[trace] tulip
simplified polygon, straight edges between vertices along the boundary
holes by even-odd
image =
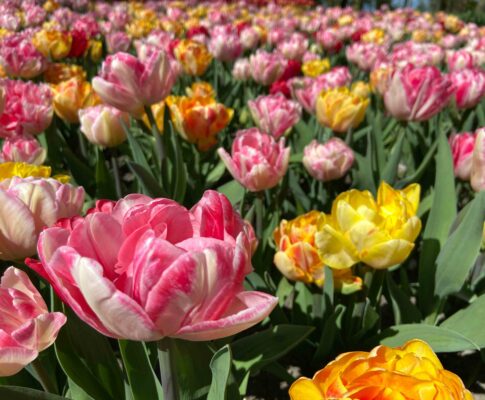
[[[325,59],[317,59],[309,61],[303,63],[302,68],[301,68],[304,75],[310,77],[317,77],[330,70],[330,62],[327,58]]]
[[[238,36],[234,34],[215,34],[210,40],[208,48],[211,53],[216,59],[220,61],[227,62],[233,61],[238,58],[241,54],[243,50],[241,43]]]
[[[86,72],[81,66],[59,63],[50,63],[44,73],[44,79],[47,83],[54,84],[58,84],[62,82],[70,79],[76,77],[80,78],[82,80],[86,80]]]
[[[39,353],[53,344],[61,327],[66,323],[66,316],[59,312],[49,312],[46,303],[25,272],[14,267],[8,267],[3,274],[0,283],[0,296],[2,316],[0,323],[1,348],[0,355],[0,377],[13,376],[38,357]]]
[[[403,190],[395,190],[383,181],[378,189],[377,202],[369,191],[351,190],[340,194],[333,202],[331,214],[327,217],[327,222],[315,237],[317,247],[324,263],[332,268],[341,269],[348,268],[360,261],[375,269],[383,269],[401,263],[407,258],[414,247],[414,242],[421,229],[421,222],[416,213],[419,203],[420,186],[416,184],[410,185]]]
[[[202,81],[198,81],[193,83],[192,82],[191,88],[187,87],[186,89],[186,93],[188,97],[208,97],[215,98],[216,94],[212,85],[207,82]]]
[[[50,31],[42,30],[33,35],[32,42],[39,52],[53,60],[59,60],[67,57],[70,52],[72,44],[72,37],[70,34],[54,30]]]
[[[314,140],[304,148],[303,165],[310,175],[316,179],[324,182],[342,178],[348,172],[354,161],[354,154],[351,148],[346,145],[345,142],[338,138],[332,138],[325,143],[321,144]]]
[[[116,202],[101,201],[83,218],[60,221],[57,225],[42,232],[37,245],[41,263],[29,260],[28,264],[52,285],[59,296],[85,322],[104,335],[115,338],[142,341],[155,341],[167,336],[186,340],[205,341],[233,335],[254,325],[266,317],[277,303],[277,298],[264,293],[244,290],[243,283],[246,275],[251,272],[252,243],[246,224],[234,210],[226,197],[216,192],[208,191],[190,211],[170,199],[153,199],[137,194],[132,194]]]
[[[51,89],[47,86],[42,84],[38,85],[31,82],[26,82],[10,80],[0,80],[0,86],[5,92],[4,112],[0,116],[0,137],[4,138],[16,136],[21,136],[36,135],[44,131],[51,123],[53,114]]]
[[[342,40],[337,33],[335,28],[320,30],[316,35],[316,39],[322,46],[326,50],[331,54],[338,53],[343,46]]]
[[[452,51],[448,52],[447,57],[447,61],[449,71],[455,71],[472,68],[474,67],[474,59],[473,54],[465,50],[459,50],[457,51]]]
[[[477,69],[463,69],[458,71],[454,71],[449,74],[454,87],[456,104],[458,109],[466,109],[475,107],[478,104],[485,94],[485,72]]]
[[[67,57],[82,57],[85,53],[88,46],[88,39],[86,33],[81,30],[75,29],[71,31],[72,43],[70,51]]]
[[[230,123],[234,114],[234,110],[227,108],[221,103],[217,103],[215,99],[211,97],[201,97],[169,96],[166,101],[171,113],[171,118],[178,133],[186,140],[191,143],[196,143],[199,150],[205,151],[214,146],[217,142],[216,135]]]
[[[302,110],[299,104],[291,100],[287,100],[283,94],[279,93],[278,94],[265,96],[260,96],[254,100],[248,101],[248,105],[253,119],[256,124],[262,131],[271,135],[277,139],[290,129],[300,120]]]
[[[415,67],[412,65],[408,65],[402,69],[394,71],[390,79],[389,85],[384,95],[384,101],[387,111],[393,116],[399,120],[414,121],[422,121],[427,120],[439,112],[447,105],[450,98],[453,94],[453,85],[449,77],[442,75],[436,67],[429,66],[425,67]]]
[[[40,165],[29,164],[22,162],[14,162],[8,161],[6,162],[0,163],[0,181],[6,180],[15,177],[23,178],[30,177],[36,177],[49,178],[51,175],[51,167]],[[58,177],[55,178],[59,181]]]
[[[143,107],[160,102],[169,94],[176,79],[175,73],[167,54],[154,48],[147,49],[141,60],[127,53],[119,53],[107,57],[102,66],[100,76],[94,78],[92,83],[94,89],[105,103],[139,117]]]
[[[63,184],[53,178],[22,178],[14,177],[0,181],[0,197],[2,205],[0,212],[0,234],[2,238],[0,242],[0,259],[10,261],[19,260],[35,254],[37,239],[39,234],[44,227],[53,225],[58,219],[70,217],[78,214],[82,208],[84,197],[84,189],[76,188],[68,184]]]
[[[118,31],[120,32],[114,32],[109,34],[105,36],[108,54],[114,54],[120,52],[127,52],[129,49],[131,44],[131,40],[129,36],[124,32]]]
[[[369,104],[369,99],[365,99],[352,93],[347,87],[342,87],[322,92],[319,96],[316,102],[316,113],[319,123],[330,128],[336,132],[341,133],[348,131],[351,128],[356,128],[364,119],[366,110]]]
[[[361,69],[365,71],[369,71],[373,69],[375,64],[385,59],[386,59],[387,53],[385,47],[377,44],[371,43],[366,43],[358,42],[351,45],[346,48],[346,56],[349,61],[357,65]]]
[[[29,137],[15,137],[13,138],[8,138],[4,141],[0,155],[0,162],[4,163],[7,162],[18,162],[36,165],[40,165],[44,162],[46,155],[46,150],[40,146],[39,142],[33,138]]]
[[[35,48],[33,44],[20,34],[15,34],[2,39],[0,49],[0,65],[9,77],[17,77],[27,79],[33,78],[41,74],[46,69],[46,58]]]
[[[248,59],[246,58],[241,58],[235,61],[232,71],[232,74],[235,80],[246,81],[251,77],[251,67]]]
[[[450,135],[449,142],[451,148],[453,159],[454,174],[461,179],[467,181],[470,179],[472,160],[472,156],[476,139],[476,135],[468,132],[463,132],[465,133]]]
[[[85,108],[94,106],[101,103],[99,96],[92,89],[91,84],[78,77],[74,77],[66,81],[62,82],[52,87],[53,95],[53,105],[55,113],[63,120],[70,123],[79,123],[78,111]]]
[[[294,33],[291,37],[287,39],[280,42],[277,47],[278,51],[288,60],[294,60],[301,61],[308,47],[308,39],[302,34],[298,33]]]
[[[255,48],[260,40],[260,34],[256,28],[252,27],[247,27],[241,31],[240,36],[241,43],[244,49],[251,49]]]
[[[266,86],[270,85],[281,77],[286,67],[286,60],[281,55],[274,53],[269,53],[262,50],[258,50],[249,57],[251,77],[259,84]]]
[[[124,125],[129,126],[129,115],[113,107],[106,105],[98,105],[98,106],[86,108],[79,111],[79,118],[81,125],[81,131],[91,143],[104,147],[115,147],[122,143],[126,140],[126,135]]]
[[[352,399],[378,400],[383,399],[397,399],[422,400],[426,399],[443,400],[473,400],[471,393],[467,390],[459,377],[453,373],[444,369],[440,361],[429,345],[423,341],[415,339],[407,342],[402,347],[392,348],[382,345],[376,347],[369,352],[355,351],[342,354],[324,368],[315,374],[312,379],[302,377],[292,384],[289,391],[291,400]]]
[[[479,128],[476,133],[476,138],[472,158],[471,175],[470,180],[472,188],[477,192],[485,190],[485,128]]]
[[[285,142],[283,137],[278,142],[271,136],[264,133],[255,128],[238,131],[232,146],[231,156],[222,148],[218,148],[218,153],[222,160],[233,177],[247,189],[253,192],[261,191],[276,186],[286,173],[289,164],[290,148],[285,148]]]
[[[367,98],[370,96],[371,90],[371,86],[367,83],[363,81],[357,81],[352,84],[351,89],[351,93],[363,98]]]
[[[212,56],[205,45],[189,39],[186,39],[179,42],[174,49],[175,58],[180,62],[185,73],[191,76],[200,76],[204,74],[212,61]]]
[[[315,283],[318,286],[322,287],[325,279],[324,272],[324,265],[315,246],[315,234],[325,222],[325,214],[317,211],[312,211],[290,221],[282,220],[278,228],[276,228],[273,234],[277,249],[274,259],[274,263],[281,273],[287,278],[294,281],[299,281],[309,284]],[[361,289],[362,281],[360,278],[353,276],[351,270],[333,270],[333,276],[336,288],[347,294]]]

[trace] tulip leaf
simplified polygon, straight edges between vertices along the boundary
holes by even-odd
[[[415,323],[420,322],[422,318],[420,313],[416,306],[412,303],[410,298],[394,281],[391,274],[389,273],[386,278],[386,287],[389,294],[390,302],[392,306],[395,322],[396,324],[407,323]]]
[[[217,351],[212,358],[210,362],[210,368],[212,372],[212,380],[207,399],[210,400],[222,400],[226,399],[226,390],[231,371],[232,357],[230,347],[227,345]]]
[[[148,171],[151,171],[147,160],[140,145],[132,133],[130,128],[121,120],[122,125],[126,135],[132,154],[134,161]]]
[[[435,303],[434,295],[435,291],[435,281],[436,259],[448,235],[456,215],[456,197],[454,179],[453,164],[451,151],[445,134],[441,133],[438,138],[438,151],[436,159],[436,167],[435,188],[432,206],[429,215],[423,234],[423,246],[420,254],[419,267],[419,282],[418,301],[419,307],[424,316],[431,313]]]
[[[171,138],[173,149],[174,155],[173,164],[174,162],[173,173],[175,176],[173,184],[173,200],[182,203],[184,199],[187,186],[187,174],[186,167],[184,163],[183,157],[178,135],[171,131]]]
[[[162,388],[160,383],[152,368],[148,355],[146,345],[142,342],[138,342],[126,340],[119,340],[120,351],[132,394],[134,400],[158,399],[163,396]]]
[[[210,170],[211,171],[207,174],[206,179],[205,185],[209,187],[214,184],[218,182],[222,177],[225,171],[225,165],[221,159],[216,166]]]
[[[473,340],[454,330],[444,327],[425,324],[404,324],[390,327],[382,332],[380,343],[390,347],[401,346],[406,342],[413,339],[420,339],[425,341],[432,347],[435,352],[457,352],[467,350],[480,350],[479,346]]]
[[[162,187],[158,183],[149,170],[148,170],[141,165],[132,161],[128,161],[128,166],[137,178],[144,192],[148,195],[152,197],[166,197],[165,193]]]
[[[368,190],[375,194],[376,190],[376,186],[374,181],[372,167],[371,158],[367,156],[363,156],[355,151],[355,158],[357,162],[358,168],[355,172],[353,179],[354,185],[357,189],[364,190]]]
[[[390,153],[390,155],[385,166],[381,176],[381,180],[386,182],[393,186],[395,181],[396,176],[399,163],[401,159],[402,152],[404,140],[406,134],[406,130],[402,129],[396,142]]]
[[[96,197],[98,198],[115,200],[119,197],[116,194],[113,178],[108,169],[106,165],[106,161],[103,153],[101,149],[97,147],[97,159],[95,175],[96,183]]]
[[[57,395],[25,387],[11,386],[0,386],[0,398],[7,400],[65,400],[68,398]]]
[[[60,331],[55,344],[55,351],[60,364],[66,375],[92,397],[97,400],[118,400],[124,398],[124,387],[122,374],[113,351],[107,338],[98,333],[79,319],[71,310],[58,304],[55,308],[62,311],[68,316],[67,324]],[[57,299],[55,303],[60,303]]]
[[[437,260],[436,277],[436,294],[441,298],[459,291],[464,283],[479,254],[482,239],[485,211],[485,191],[481,191],[470,204],[469,208],[464,216],[462,221],[449,237],[442,249]]]
[[[217,191],[225,195],[229,200],[233,206],[234,206],[242,200],[244,196],[245,191],[244,187],[235,180],[231,180],[231,181],[219,187]]]

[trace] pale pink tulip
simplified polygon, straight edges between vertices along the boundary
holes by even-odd
[[[422,121],[427,120],[442,110],[448,103],[450,98],[453,94],[453,85],[449,77],[441,74],[437,68],[432,66],[422,67],[415,67],[412,65],[408,65],[401,70],[395,70],[392,75],[387,89],[384,95],[384,101],[387,111],[393,116],[399,120],[416,121]]]
[[[52,97],[52,92],[48,86],[41,84],[37,85],[31,82],[26,82],[10,80],[0,80],[0,86],[5,92],[4,112],[0,116],[0,137],[4,138],[25,135],[36,135],[41,133],[50,125],[53,116]]]
[[[232,74],[235,80],[245,81],[249,79],[251,76],[251,69],[249,61],[247,58],[241,58],[235,61],[232,71]]]
[[[485,190],[485,128],[481,128],[476,131],[476,138],[472,157],[472,161],[470,182],[473,189],[477,192]]]
[[[211,340],[233,335],[258,323],[268,315],[277,303],[277,298],[264,293],[244,290],[244,278],[251,270],[252,243],[245,223],[234,210],[226,197],[216,192],[208,191],[190,211],[170,199],[153,199],[135,193],[115,202],[101,200],[85,217],[60,221],[56,226],[42,231],[37,245],[41,263],[29,260],[28,264],[49,282],[59,296],[85,322],[103,334],[115,338],[143,341],[155,341],[167,336],[189,340]]]
[[[0,222],[0,260],[15,261],[35,254],[37,239],[39,234],[44,227],[53,225],[58,219],[75,216],[81,211],[84,198],[84,191],[82,187],[76,188],[69,184],[63,184],[53,178],[21,178],[15,177],[0,181]]]
[[[326,50],[331,53],[335,53],[339,51],[343,47],[343,43],[341,39],[338,34],[337,30],[334,28],[330,28],[328,29],[320,30],[316,35],[316,39],[322,46]]]
[[[450,77],[454,87],[456,104],[459,109],[466,109],[475,107],[478,104],[485,94],[485,72],[478,69],[461,69],[450,73]]]
[[[356,42],[346,48],[346,56],[349,61],[357,65],[361,69],[365,71],[369,71],[373,68],[376,63],[381,62],[387,58],[387,52],[385,47],[377,44],[372,43],[368,43]]]
[[[113,54],[120,52],[127,52],[131,45],[131,40],[129,36],[124,32],[120,31],[118,32],[114,32],[106,35],[105,37],[107,48],[108,53]]]
[[[310,175],[316,179],[324,182],[339,179],[345,175],[352,165],[354,161],[354,154],[351,148],[346,145],[345,142],[338,138],[332,138],[324,143],[318,143],[315,139],[304,148],[303,164]]]
[[[295,60],[300,61],[307,50],[309,42],[307,38],[303,35],[299,33],[294,33],[291,37],[285,40],[281,41],[278,45],[277,49],[286,59],[291,60]]]
[[[246,188],[251,191],[256,192],[271,188],[277,185],[286,173],[289,164],[290,148],[285,146],[284,138],[280,139],[278,142],[271,136],[260,131],[256,128],[247,129],[239,131],[232,145],[231,155],[226,152],[223,148],[218,148],[218,153],[229,171],[234,178]]]
[[[41,74],[45,69],[47,65],[47,61],[43,55],[38,51],[29,39],[22,34],[15,34],[5,37],[0,43],[0,64],[3,68],[6,74],[10,77],[17,77],[26,79],[33,78]]]
[[[240,36],[241,43],[244,49],[252,49],[256,47],[257,46],[260,39],[260,34],[254,27],[250,26],[246,28],[245,28],[241,31]]]
[[[243,49],[241,42],[239,38],[236,34],[217,34],[212,36],[209,42],[208,48],[210,52],[216,59],[220,61],[227,62],[233,61],[239,57],[242,53]]]
[[[461,179],[466,181],[470,179],[472,157],[476,135],[465,131],[464,133],[456,134],[450,136],[449,141],[453,158],[454,174]]]
[[[10,376],[17,373],[30,363],[36,359],[39,353],[53,344],[61,327],[66,323],[66,316],[59,312],[49,312],[44,300],[25,272],[14,267],[9,267],[4,272],[0,282],[0,376]]]
[[[273,83],[281,77],[286,67],[287,62],[280,54],[267,52],[262,50],[258,50],[249,57],[250,69],[252,78],[259,84],[267,86]]]
[[[17,137],[8,138],[4,141],[0,155],[0,162],[21,162],[36,165],[40,165],[45,161],[46,155],[46,150],[41,146],[37,140],[31,137],[25,137],[21,136]]]
[[[464,50],[458,50],[456,51],[452,51],[448,52],[447,57],[448,70],[452,71],[456,71],[468,68],[474,68],[474,58],[471,52]]]
[[[115,147],[122,143],[126,140],[126,135],[124,125],[129,126],[129,114],[107,105],[98,105],[98,106],[86,108],[79,111],[80,124],[81,124],[80,130],[91,143],[104,147]]]
[[[169,94],[176,79],[169,57],[166,53],[154,48],[148,50],[148,46],[140,60],[128,53],[119,53],[107,57],[103,64],[100,76],[93,78],[93,87],[104,102],[117,108],[140,117],[143,107],[162,101]]]

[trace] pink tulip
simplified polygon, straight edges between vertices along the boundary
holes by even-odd
[[[282,75],[286,67],[287,62],[280,54],[267,52],[259,49],[256,53],[252,54],[249,59],[251,75],[256,82],[266,86],[270,85],[279,79]]]
[[[339,179],[345,175],[352,165],[354,161],[354,154],[351,148],[346,145],[345,142],[338,138],[332,138],[324,143],[319,143],[315,140],[311,141],[304,149],[303,164],[310,175],[316,179],[324,182]]]
[[[53,114],[52,99],[52,93],[49,87],[43,84],[37,85],[31,82],[26,82],[10,80],[0,80],[0,86],[5,92],[4,112],[0,116],[0,137],[4,138],[25,135],[36,135],[44,131],[51,123]]]
[[[457,51],[452,51],[448,52],[447,57],[448,70],[452,71],[456,71],[468,68],[474,68],[474,58],[472,54],[466,50],[459,50]]]
[[[286,173],[289,164],[290,148],[285,148],[284,137],[277,142],[273,137],[260,131],[256,128],[247,129],[239,131],[232,145],[231,156],[222,148],[218,148],[218,153],[222,160],[233,177],[246,188],[251,191],[256,192],[271,188],[277,185]]]
[[[170,92],[175,81],[176,77],[167,54],[153,47],[150,49],[146,48],[143,52],[143,56],[138,59],[131,54],[119,53],[107,57],[103,64],[100,76],[94,78],[92,83],[95,90],[104,102],[117,108],[135,115],[140,116],[144,106],[152,105],[164,99]]]
[[[422,121],[427,120],[442,110],[447,105],[449,100],[453,93],[453,86],[449,77],[441,74],[437,68],[432,66],[422,67],[415,67],[412,65],[408,65],[401,70],[395,70],[392,75],[387,89],[384,95],[384,101],[387,111],[393,116],[399,120],[416,121]]]
[[[17,77],[26,79],[33,78],[41,74],[47,66],[45,57],[40,53],[26,36],[22,34],[14,34],[4,38],[0,43],[0,64],[3,68],[6,74],[10,77]]]
[[[450,77],[455,89],[455,96],[456,104],[459,109],[466,109],[475,107],[478,104],[485,94],[485,72],[478,69],[461,69],[450,73]]]
[[[241,58],[235,61],[232,71],[232,74],[235,80],[247,81],[251,76],[251,69],[248,58]]]
[[[115,202],[100,200],[86,217],[60,221],[56,226],[42,231],[37,245],[41,263],[29,259],[28,264],[49,282],[63,301],[70,306],[81,319],[103,334],[115,338],[148,341],[158,340],[166,336],[190,340],[210,340],[230,336],[254,325],[266,317],[277,303],[277,299],[265,293],[243,290],[244,277],[251,271],[251,240],[245,223],[234,210],[226,197],[216,192],[207,191],[199,202],[190,211],[170,199],[153,199],[135,193]]]
[[[316,39],[322,46],[326,50],[331,53],[338,53],[343,46],[343,43],[337,32],[336,28],[330,28],[328,29],[320,30],[316,35]]]
[[[283,94],[279,93],[278,94],[265,96],[260,96],[254,100],[248,101],[248,105],[252,116],[256,124],[262,131],[271,135],[277,139],[282,136],[285,132],[296,124],[300,120],[302,110],[299,104],[291,100],[287,100]]]
[[[466,181],[470,179],[472,158],[476,135],[465,131],[464,133],[456,134],[450,136],[449,141],[452,153],[454,170],[455,175],[461,179]]]
[[[485,128],[481,128],[476,131],[476,138],[472,157],[472,161],[470,182],[473,189],[477,192],[485,190]]]
[[[126,135],[124,125],[129,126],[129,116],[128,114],[108,105],[98,105],[98,106],[86,108],[79,111],[80,124],[81,124],[80,130],[91,143],[104,147],[115,147],[122,143],[126,140]]]
[[[369,71],[373,68],[375,64],[387,58],[387,52],[384,46],[379,45],[372,43],[366,43],[358,42],[351,45],[346,48],[346,56],[349,61],[357,65],[361,69],[365,71]]]
[[[131,45],[131,40],[129,36],[124,32],[120,31],[118,32],[114,32],[106,35],[105,37],[108,53],[112,54],[120,52],[127,52]]]
[[[31,137],[24,137],[20,136],[20,137],[7,138],[4,142],[0,156],[0,162],[21,162],[36,165],[41,165],[44,161],[46,157],[46,152],[44,148],[42,148],[37,140]]]
[[[53,225],[58,219],[75,216],[81,211],[84,198],[84,191],[82,187],[76,188],[68,184],[62,184],[53,178],[21,178],[15,177],[0,182],[0,201],[2,205],[0,209],[0,259],[9,261],[20,260],[35,253],[36,245],[38,236],[44,227]]]
[[[393,64],[401,68],[402,68],[409,64],[413,64],[414,66],[419,67],[430,65],[438,65],[443,60],[444,52],[440,46],[430,43],[417,43],[410,41],[395,45],[391,54],[390,59]]]
[[[278,45],[277,49],[286,59],[290,60],[294,60],[301,61],[308,47],[309,42],[307,38],[303,35],[299,33],[294,33],[291,37],[285,40],[281,41]]]
[[[256,47],[257,46],[260,39],[260,34],[254,27],[250,26],[246,28],[245,28],[241,31],[240,36],[241,43],[244,49],[252,49]]]
[[[14,375],[37,358],[39,353],[53,344],[61,327],[66,323],[66,316],[59,312],[49,312],[47,307],[42,297],[30,280],[26,273],[14,267],[9,267],[4,272],[0,282],[0,300],[1,304],[0,331],[0,376],[4,377]]]
[[[238,36],[234,34],[217,34],[212,36],[209,42],[208,48],[211,53],[216,59],[220,61],[227,62],[233,61],[239,57],[242,53],[243,49],[242,45]]]

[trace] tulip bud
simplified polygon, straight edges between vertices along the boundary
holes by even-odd
[[[476,136],[475,134],[465,132],[465,133],[450,135],[449,142],[451,148],[453,159],[454,174],[459,178],[466,181],[470,179],[472,161],[472,157]]]
[[[113,107],[106,105],[101,105],[88,108],[79,111],[79,117],[81,125],[81,130],[89,141],[94,144],[104,147],[115,147],[122,143],[126,140],[126,134],[123,125],[128,126],[129,122],[129,115]]]
[[[472,158],[471,177],[470,181],[473,189],[477,192],[485,190],[485,128],[479,128],[476,133],[476,138]]]

